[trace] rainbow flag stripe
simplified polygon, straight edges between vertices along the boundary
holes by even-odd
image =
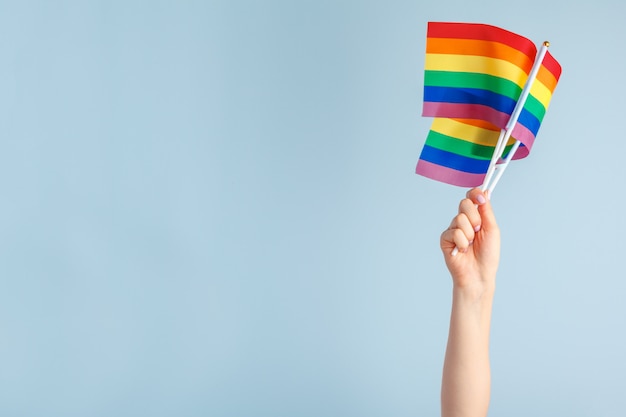
[[[417,173],[432,179],[455,185],[473,187],[482,184],[486,173],[500,132],[499,128],[489,123],[474,119],[464,119],[436,118],[433,122],[417,166]],[[510,139],[505,149],[505,157],[516,140]]]
[[[452,184],[464,186],[475,186],[481,184],[498,137],[500,130],[505,127],[516,105],[534,63],[537,49],[533,42],[521,36],[497,27],[482,24],[432,22],[428,24],[425,64],[423,116],[435,117],[416,170],[420,174]],[[561,73],[561,65],[547,52],[516,125],[513,129],[509,146],[517,139],[522,143],[513,158],[518,159],[528,155],[546,112]]]

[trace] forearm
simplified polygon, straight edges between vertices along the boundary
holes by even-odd
[[[443,417],[463,417],[486,416],[489,404],[490,388],[489,337],[494,288],[465,289],[454,287],[453,294],[453,299],[449,334],[444,365],[441,396]]]

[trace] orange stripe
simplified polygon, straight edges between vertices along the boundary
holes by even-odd
[[[501,129],[493,124],[483,120],[477,119],[464,119],[454,118],[453,120],[466,124],[477,127],[490,130],[497,131],[499,132]]]
[[[541,66],[537,74],[537,80],[544,84],[552,93],[556,86],[558,81],[550,71],[545,67]]]
[[[501,43],[481,40],[461,39],[431,38],[427,38],[426,53],[437,54],[447,54],[483,56],[505,60],[512,63],[527,72],[531,72],[530,71],[534,62],[534,57],[530,57],[523,53],[507,45]]]
[[[500,128],[486,121],[477,119],[465,119],[453,118],[454,121],[475,127],[493,131],[500,132]],[[508,142],[507,146],[514,144],[516,139],[511,137]]]

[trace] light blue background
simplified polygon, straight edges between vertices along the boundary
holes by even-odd
[[[430,416],[439,414],[439,388],[450,304],[450,281],[438,248],[439,233],[446,227],[465,191],[412,174],[431,120],[420,117],[426,23],[430,20],[480,22],[501,26],[539,42],[548,39],[564,71],[531,156],[510,166],[493,199],[503,234],[503,250],[492,330],[492,416],[624,416],[626,367],[624,241],[624,84],[625,5],[617,1],[527,1],[528,6],[499,1],[265,1],[201,2],[148,1],[0,2],[0,416],[317,416]]]

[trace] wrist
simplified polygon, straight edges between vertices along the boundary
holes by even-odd
[[[487,336],[490,324],[490,320],[493,307],[493,303],[495,288],[486,286],[474,286],[461,288],[455,287],[453,291],[453,303],[452,312],[453,316],[463,317],[464,323],[472,326],[476,325],[480,328],[487,330]]]
[[[491,280],[489,281],[483,281],[470,284],[462,285],[455,283],[453,285],[453,294],[455,298],[459,298],[463,300],[474,302],[479,302],[483,301],[490,302],[492,301],[495,293],[495,280]]]

